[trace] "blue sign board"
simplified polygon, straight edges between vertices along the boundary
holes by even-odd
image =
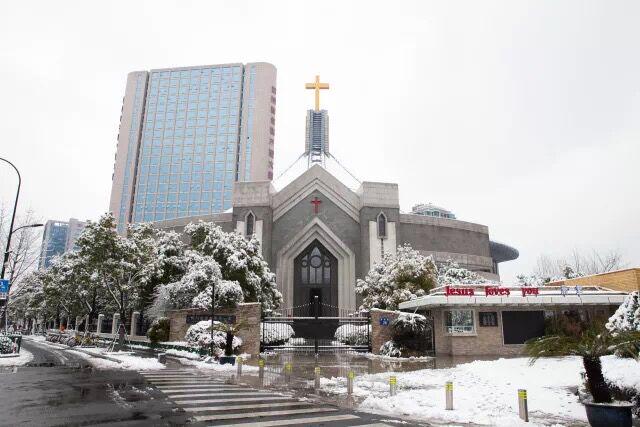
[[[0,299],[6,299],[9,291],[9,280],[7,279],[3,279],[1,280],[0,281]]]
[[[379,321],[379,324],[382,326],[388,326],[389,324],[389,319],[386,317],[381,317]]]

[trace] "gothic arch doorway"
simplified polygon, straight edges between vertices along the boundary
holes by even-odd
[[[309,316],[324,316],[329,315],[329,307],[338,307],[338,259],[330,252],[316,239],[294,259],[294,306],[309,306]],[[314,304],[316,296],[320,304]]]

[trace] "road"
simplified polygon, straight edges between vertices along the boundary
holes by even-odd
[[[295,425],[336,427],[341,426],[379,427],[393,425],[393,421],[380,416],[339,408],[327,403],[302,400],[279,391],[271,391],[250,385],[229,384],[226,379],[176,364],[164,370],[140,373],[126,370],[100,370],[92,368],[85,358],[67,350],[57,348],[45,343],[24,339],[23,347],[34,354],[34,359],[27,366],[0,370],[0,426],[30,425],[37,426],[71,426],[94,425],[133,426],[217,425],[255,427]]]

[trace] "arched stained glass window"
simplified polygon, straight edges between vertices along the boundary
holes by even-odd
[[[331,282],[331,272],[332,260],[330,256],[324,252],[323,247],[315,246],[300,258],[300,280],[303,285],[329,285]]]
[[[255,218],[254,214],[251,212],[249,212],[246,217],[246,231],[245,235],[247,236],[251,236],[254,234]]]
[[[378,238],[386,238],[387,236],[387,219],[385,215],[382,212],[378,215],[377,220],[377,228]]]

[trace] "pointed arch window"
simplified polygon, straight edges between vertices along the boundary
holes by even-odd
[[[377,218],[377,230],[378,238],[382,239],[387,237],[387,219],[384,213],[380,212]]]
[[[245,222],[245,227],[246,227],[245,231],[245,235],[247,236],[251,236],[254,234],[255,224],[255,217],[253,213],[249,212],[246,217]]]

